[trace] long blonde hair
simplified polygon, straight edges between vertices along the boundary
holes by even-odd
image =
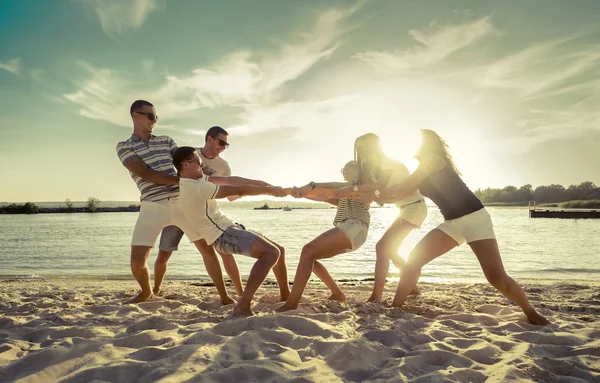
[[[443,157],[453,170],[456,174],[461,175],[456,166],[454,162],[448,145],[435,131],[427,129],[421,129],[422,137],[422,143],[418,153],[422,156],[422,155],[433,154]]]
[[[360,184],[369,183],[376,183],[379,178],[381,170],[381,163],[384,156],[381,146],[380,138],[375,133],[368,133],[359,137],[355,140],[354,151],[354,158],[359,167],[360,174],[359,181]]]

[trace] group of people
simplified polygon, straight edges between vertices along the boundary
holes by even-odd
[[[403,164],[385,156],[378,135],[369,133],[355,139],[354,160],[348,162],[341,171],[345,182],[309,183],[300,187],[282,188],[263,181],[231,176],[229,165],[219,156],[229,145],[227,131],[215,125],[206,132],[204,147],[196,148],[188,146],[178,147],[169,136],[153,136],[152,131],[158,119],[154,106],[149,101],[137,100],[129,108],[135,130],[131,137],[117,145],[117,153],[122,163],[129,171],[141,194],[140,212],[133,233],[131,252],[131,270],[142,291],[129,302],[141,302],[159,294],[169,259],[184,234],[198,249],[223,304],[234,303],[225,288],[217,252],[222,257],[224,267],[240,297],[232,314],[239,316],[252,316],[251,304],[254,294],[272,269],[278,283],[282,304],[276,311],[289,311],[297,308],[312,272],[332,291],[331,299],[343,301],[347,298],[320,260],[356,250],[366,241],[371,219],[369,209],[372,202],[397,204],[400,214],[376,244],[375,281],[369,302],[381,302],[390,261],[402,271],[392,306],[401,307],[410,294],[419,292],[417,285],[422,269],[429,262],[465,242],[471,247],[488,281],[504,295],[519,305],[531,323],[543,325],[549,322],[533,308],[519,284],[507,275],[503,265],[490,216],[481,202],[463,182],[443,139],[432,130],[422,130],[422,143],[416,155],[420,165],[412,175]],[[216,200],[224,198],[232,199],[250,195],[292,196],[326,202],[338,206],[332,228],[324,232],[303,247],[291,291],[289,287],[284,247],[266,236],[234,222],[222,213]],[[424,197],[431,199],[439,208],[445,221],[427,234],[416,246],[405,262],[398,254],[399,246],[411,231],[421,226],[428,213]],[[257,259],[244,286],[233,254],[244,255]],[[154,284],[152,288],[147,261],[151,250],[160,234],[159,252],[154,269]]]

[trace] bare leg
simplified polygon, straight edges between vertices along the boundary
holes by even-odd
[[[161,291],[161,286],[167,271],[168,267],[168,262],[173,252],[169,251],[159,250],[157,258],[154,265],[154,284],[153,293],[156,297]]]
[[[471,242],[469,244],[478,259],[485,276],[489,283],[501,292],[504,296],[518,304],[532,324],[545,325],[549,323],[547,319],[541,315],[533,308],[520,285],[514,280],[506,274],[499,251],[496,239],[488,239]]]
[[[244,291],[233,313],[234,316],[249,316],[253,315],[250,307],[254,295],[260,286],[264,281],[269,272],[277,262],[280,255],[279,249],[273,244],[261,237],[257,237],[253,242],[251,250],[251,256],[258,259],[252,268]]]
[[[238,266],[236,260],[232,254],[226,254],[221,252],[215,248],[215,249],[221,256],[225,270],[233,284],[237,294],[241,296],[243,292],[243,286]]]
[[[150,282],[150,272],[147,263],[151,248],[147,246],[132,246],[131,251],[131,259],[130,264],[132,273],[141,288],[141,292],[136,296],[125,303],[137,303],[142,302],[152,297],[152,290]]]
[[[298,305],[306,285],[313,270],[314,263],[317,259],[328,258],[343,253],[352,246],[346,235],[339,228],[333,228],[320,235],[303,247],[299,263],[297,269],[292,289],[289,297],[285,304],[278,308],[276,311],[286,311],[296,309]]]
[[[411,253],[407,262],[401,273],[401,276],[392,305],[396,307],[401,307],[410,293],[413,287],[416,285],[421,274],[421,268],[428,263],[447,252],[458,245],[456,241],[438,229],[435,229],[430,232],[419,242]]]
[[[345,302],[346,296],[329,273],[322,263],[315,261],[314,263],[313,270],[314,274],[325,283],[325,284],[330,290],[333,294],[328,298],[331,300],[335,300],[341,302]]]
[[[280,297],[281,301],[285,301],[288,299],[290,292],[289,284],[288,273],[285,254],[285,248],[281,245],[268,238],[262,237],[267,241],[278,248],[280,252],[280,255],[277,262],[273,267],[273,272],[276,278],[280,292]]]
[[[221,268],[215,251],[212,246],[208,246],[205,240],[202,239],[195,242],[194,243],[201,254],[202,255],[204,264],[208,274],[215,285],[220,297],[222,304],[225,305],[235,302],[228,295],[224,283]]]
[[[369,302],[381,302],[383,291],[389,268],[389,262],[391,259],[395,266],[401,270],[405,263],[403,259],[397,254],[400,246],[403,241],[416,226],[404,220],[399,218],[390,226],[376,245],[376,254],[375,277],[373,291],[371,295],[368,299]]]

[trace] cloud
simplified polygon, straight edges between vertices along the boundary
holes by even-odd
[[[432,23],[427,30],[410,30],[409,34],[420,44],[405,50],[381,51],[368,51],[357,53],[355,58],[380,70],[395,72],[425,67],[442,61],[452,54],[479,41],[493,30],[488,16],[469,23],[456,25],[440,26]]]
[[[482,76],[481,85],[487,87],[510,88],[518,90],[526,97],[547,97],[580,90],[589,85],[589,80],[579,77],[586,74],[600,74],[600,45],[586,46],[579,46],[573,36],[547,42],[529,47],[499,60],[491,64]],[[570,82],[575,80],[575,84]]]
[[[158,0],[83,0],[85,4],[93,9],[98,17],[103,31],[109,36],[116,39],[129,31],[140,29],[148,17],[150,13],[160,8],[158,4]]]
[[[6,61],[0,62],[0,69],[3,69],[7,71],[16,75],[19,74],[21,59],[19,58],[14,58]]]
[[[344,21],[363,4],[357,2],[354,6],[340,10],[330,10],[319,15],[314,25],[306,29],[311,32],[299,32],[292,36],[293,42],[283,44],[271,51],[240,51],[229,53],[208,66],[194,69],[189,74],[180,76],[168,75],[160,87],[152,89],[139,89],[117,72],[106,68],[97,68],[81,62],[87,73],[87,78],[79,83],[76,91],[64,95],[63,98],[81,107],[80,114],[89,118],[107,121],[120,126],[130,126],[129,116],[119,112],[134,99],[140,97],[150,100],[158,106],[162,118],[175,117],[184,112],[191,112],[202,108],[215,109],[222,107],[237,108],[241,111],[239,118],[244,119],[262,108],[268,109],[281,102],[281,90],[284,85],[302,76],[318,62],[330,56],[340,45],[340,38],[352,28],[345,26]]]

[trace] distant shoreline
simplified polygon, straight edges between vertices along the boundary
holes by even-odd
[[[125,206],[99,206],[94,211],[90,211],[80,202],[74,204],[78,207],[68,208],[64,206],[55,206],[59,203],[50,202],[32,203],[21,204],[4,202],[0,204],[0,214],[49,214],[94,213],[135,212],[139,212],[140,208],[140,204],[133,204],[127,201],[121,201]],[[224,206],[246,208],[256,210],[301,210],[324,209],[328,210],[336,207],[324,203],[302,202],[274,201],[253,201],[233,202],[223,201]],[[492,203],[484,203],[485,207],[506,208],[519,208],[523,209],[528,207],[528,203],[518,202],[512,203],[501,202],[503,203],[496,202]],[[537,207],[558,207],[559,203],[554,204],[548,203],[537,205]],[[105,204],[113,205],[119,201],[109,201]],[[393,204],[387,204],[382,208],[393,208]],[[39,204],[47,205],[46,207],[37,205]],[[559,204],[568,204],[568,201]],[[27,204],[29,208],[23,209]],[[373,208],[379,208],[379,206],[373,206]],[[14,209],[15,206],[20,209]],[[9,208],[13,206],[12,210]]]

